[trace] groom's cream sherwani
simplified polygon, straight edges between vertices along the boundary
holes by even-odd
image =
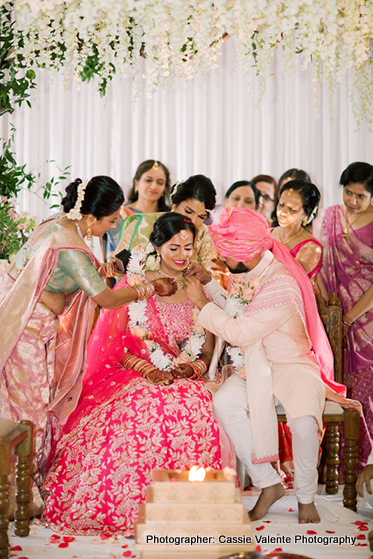
[[[197,323],[232,345],[240,347],[245,357],[246,382],[248,403],[254,441],[254,463],[271,462],[277,459],[277,419],[273,395],[282,403],[288,415],[292,419],[307,415],[315,417],[320,428],[322,427],[322,414],[325,403],[325,386],[320,377],[320,371],[311,348],[304,322],[305,318],[301,293],[297,283],[290,275],[286,268],[274,258],[270,251],[266,251],[258,265],[244,275],[247,281],[258,278],[258,286],[245,312],[236,318],[232,318],[224,309],[228,294],[214,279],[206,285],[213,300],[202,308]],[[219,349],[218,342],[213,361],[216,366]]]

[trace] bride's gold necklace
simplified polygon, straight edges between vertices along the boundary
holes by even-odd
[[[346,240],[347,239],[349,238],[349,229],[353,228],[352,227],[362,216],[369,208],[371,206],[368,206],[365,210],[360,213],[359,214],[351,223],[348,220],[347,213],[347,209],[345,206],[345,228],[343,232],[343,236]]]
[[[282,243],[282,244],[286,246],[290,241],[296,238],[301,234],[303,230],[302,227],[301,227],[297,234],[291,237],[286,241],[283,241],[279,236],[278,229],[276,232],[277,237],[278,241]]]

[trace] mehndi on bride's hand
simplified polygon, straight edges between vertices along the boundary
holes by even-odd
[[[173,377],[181,379],[185,378],[189,378],[193,376],[195,372],[193,368],[190,364],[186,363],[180,363],[173,368],[171,372],[173,376]]]
[[[169,385],[173,383],[173,377],[171,373],[157,369],[154,369],[154,370],[147,374],[145,378],[151,383],[153,384],[160,385]]]

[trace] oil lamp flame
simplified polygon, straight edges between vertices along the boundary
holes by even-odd
[[[189,473],[188,477],[189,481],[203,481],[206,475],[205,469],[203,467],[193,466],[192,466],[189,472]]]

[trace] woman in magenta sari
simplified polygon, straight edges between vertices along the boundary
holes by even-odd
[[[55,449],[55,459],[43,486],[47,496],[44,518],[49,527],[69,534],[121,533],[127,536],[132,535],[139,512],[139,504],[145,501],[147,487],[151,482],[153,469],[185,469],[195,464],[220,469],[222,464],[218,426],[213,417],[211,396],[202,377],[210,362],[213,345],[212,335],[196,325],[198,310],[187,297],[183,287],[183,275],[193,255],[195,228],[189,219],[177,213],[165,213],[156,221],[149,245],[133,250],[126,274],[118,283],[116,289],[163,277],[175,278],[178,286],[177,293],[166,299],[155,296],[110,312],[102,311],[92,335],[88,348],[87,364],[83,379],[83,390],[79,404],[65,426]]]
[[[333,291],[337,292],[342,304],[344,314],[343,318],[346,346],[344,350],[343,379],[348,388],[348,396],[362,402],[364,417],[360,423],[360,437],[358,443],[358,458],[360,467],[365,464],[372,448],[373,436],[373,283],[373,166],[363,162],[356,162],[349,165],[341,174],[340,183],[343,187],[343,205],[332,206],[321,211],[320,215],[314,223],[314,233],[324,246],[323,264],[320,275],[329,296]]]
[[[96,304],[111,309],[143,296],[153,294],[155,287],[150,285],[142,292],[132,288],[113,291],[104,283],[105,272],[84,241],[84,237],[101,236],[115,224],[123,199],[123,194],[119,185],[111,177],[99,176],[83,182],[79,178],[68,186],[62,204],[64,212],[39,225],[28,242],[15,257],[14,261],[0,279],[0,319],[2,326],[0,333],[0,403],[1,417],[15,421],[26,419],[33,421],[36,444],[35,455],[35,481],[41,485],[51,443],[52,427],[57,430],[76,406],[81,390],[81,378],[84,367],[86,345],[91,330]],[[175,288],[168,285],[167,289],[171,294]]]

